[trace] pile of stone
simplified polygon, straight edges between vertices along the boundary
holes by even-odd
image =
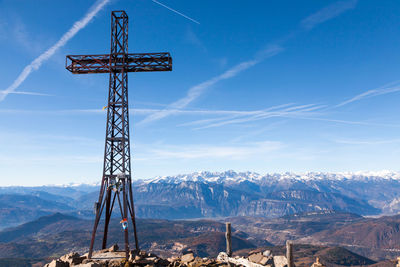
[[[223,262],[212,259],[207,258],[195,257],[193,252],[188,250],[185,254],[180,257],[176,257],[168,258],[168,261],[170,261],[170,267],[186,267],[184,266],[190,267],[211,266],[227,266],[227,264]]]
[[[129,255],[129,260],[125,260],[125,251],[119,251],[118,245],[115,245],[110,248],[94,252],[91,259],[88,259],[88,254],[81,255],[75,252],[67,254],[45,265],[45,267],[68,267],[72,266],[77,267],[127,267],[131,266],[150,267],[189,267],[212,266],[226,266],[226,263],[212,259],[196,257],[192,251],[188,251],[181,256],[165,259],[159,257],[152,253],[148,253],[144,251],[138,251],[132,250]]]
[[[264,251],[253,251],[249,253],[247,257],[243,257],[237,256],[233,257],[229,257],[226,253],[222,252],[219,254],[217,259],[220,261],[236,265],[239,265],[249,267],[265,267],[263,266],[272,267],[283,267],[287,266],[287,260],[285,256],[273,256],[270,250]]]

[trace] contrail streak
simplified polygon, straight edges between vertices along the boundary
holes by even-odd
[[[236,76],[240,73],[261,62],[262,59],[252,59],[238,64],[221,74],[203,82],[192,87],[188,91],[186,96],[176,101],[171,104],[166,108],[160,112],[150,115],[138,123],[138,125],[147,124],[151,122],[156,121],[171,115],[176,114],[177,110],[185,108],[187,106],[201,95],[209,88],[221,81],[229,79]],[[267,49],[264,53],[264,58],[272,57],[282,51],[282,47],[274,46]]]
[[[277,54],[285,49],[279,43],[283,43],[297,35],[298,31],[285,36],[281,41],[269,45],[267,48],[257,52],[255,57],[256,59],[247,60],[235,66],[221,74],[194,86],[189,89],[184,97],[170,104],[163,110],[148,116],[138,123],[138,125],[147,124],[164,118],[177,113],[177,111],[187,106],[205,92],[209,88],[219,82],[236,76],[242,72],[256,65],[264,60]],[[336,17],[346,11],[353,8],[357,5],[357,0],[351,0],[347,1],[339,1],[322,9],[302,20],[299,25],[299,28],[305,31],[308,31],[320,24]],[[151,0],[154,2],[166,7],[166,8],[171,9],[155,0]]]
[[[38,70],[42,64],[55,54],[56,51],[63,46],[82,29],[90,22],[93,18],[110,0],[101,0],[96,3],[81,20],[75,22],[73,26],[62,36],[60,40],[47,50],[29,64],[23,70],[14,82],[6,89],[0,92],[0,101],[3,101],[7,95],[14,92],[26,79],[30,75],[32,71]]]
[[[18,91],[9,92],[12,94],[27,95],[42,96],[52,96],[54,95],[43,93],[34,92]]]
[[[200,24],[197,20],[193,19],[178,11],[173,9],[172,8],[165,5],[155,0],[151,0],[155,3],[161,6],[166,8],[171,11],[195,23]]]
[[[359,101],[363,99],[377,96],[382,95],[398,92],[400,91],[400,81],[397,81],[393,82],[378,88],[369,90],[353,97],[336,105],[335,107],[340,107],[354,102]]]
[[[358,0],[351,0],[347,1],[339,1],[332,4],[322,9],[306,18],[301,21],[301,25],[304,29],[309,30],[313,29],[317,25],[329,20],[340,15],[346,11],[350,9],[352,9],[356,7]]]

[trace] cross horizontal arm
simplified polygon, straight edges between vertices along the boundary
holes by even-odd
[[[169,53],[135,53],[133,54],[120,54],[88,55],[70,55],[66,56],[66,69],[75,74],[98,73],[120,72],[124,69],[124,72],[141,72],[164,71],[172,71],[172,59]]]

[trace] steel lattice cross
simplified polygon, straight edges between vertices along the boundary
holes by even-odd
[[[96,202],[95,209],[96,215],[91,240],[88,258],[91,258],[97,229],[103,210],[105,211],[104,230],[102,249],[106,248],[108,228],[115,201],[119,204],[122,220],[126,220],[130,214],[134,233],[136,250],[139,251],[139,247],[136,226],[131,180],[131,173],[129,127],[128,88],[128,72],[172,71],[172,59],[169,53],[144,53],[128,54],[128,17],[125,11],[112,11],[111,16],[111,53],[102,55],[66,55],[66,69],[75,74],[98,73],[110,73],[105,147],[103,173],[98,202]],[[126,260],[129,256],[129,248],[128,227],[124,227]]]

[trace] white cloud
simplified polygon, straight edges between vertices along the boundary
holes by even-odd
[[[172,146],[174,145],[157,145],[156,148],[152,148],[146,151],[143,151],[147,158],[156,159],[228,159],[243,159],[257,155],[266,154],[280,149],[284,146],[281,142],[271,141],[264,141],[260,142],[230,145],[207,145],[207,144]]]
[[[178,109],[183,109],[205,92],[209,88],[221,81],[234,77],[240,73],[259,63],[264,59],[273,56],[282,51],[282,48],[277,46],[272,46],[265,50],[263,54],[263,58],[257,59],[248,60],[238,64],[219,75],[201,83],[194,86],[189,89],[185,97],[182,98],[169,105],[166,109],[151,115],[142,120],[139,124],[145,124],[159,120],[168,116],[176,113]]]
[[[300,105],[296,106],[290,105],[292,106],[277,109],[273,108],[265,110],[260,110],[255,112],[251,114],[238,114],[233,116],[229,116],[206,120],[193,121],[185,125],[202,125],[196,129],[200,129],[218,127],[233,124],[239,124],[271,118],[277,117],[286,118],[294,118],[313,115],[319,114],[315,112],[325,106],[321,106],[313,104],[309,104],[307,105]]]
[[[177,113],[177,110],[184,108],[200,96],[209,88],[221,81],[234,77],[245,70],[246,70],[268,58],[280,53],[283,49],[278,43],[276,43],[256,53],[255,59],[245,61],[229,69],[220,75],[205,81],[192,87],[188,90],[187,95],[171,104],[165,109],[159,112],[149,115],[138,124],[147,124]],[[309,16],[301,21],[300,25],[304,30],[309,30],[319,24],[335,17],[350,9],[355,7],[357,3],[357,0],[352,0],[348,1],[340,1],[328,6]],[[283,39],[280,43],[284,42],[293,37],[296,33],[291,33]]]
[[[367,98],[383,95],[398,92],[400,91],[400,81],[396,81],[391,83],[390,83],[378,88],[369,90],[355,96],[347,100],[342,102],[335,106],[335,107],[339,107]]]
[[[31,72],[39,69],[43,63],[53,56],[56,51],[63,46],[72,38],[91,21],[94,17],[110,0],[98,0],[95,4],[84,17],[80,20],[74,23],[74,25],[63,35],[59,41],[43,53],[29,64],[23,70],[14,82],[6,89],[0,92],[0,101],[4,100],[8,94],[13,93],[26,79],[31,73]]]
[[[14,92],[10,92],[10,94],[28,95],[41,96],[52,96],[54,95],[43,93],[34,92],[20,91],[12,91]]]
[[[320,24],[336,17],[348,10],[356,7],[358,1],[356,0],[350,0],[348,1],[339,1],[332,4],[328,6],[309,16],[301,21],[301,27],[305,29],[306,30],[310,30],[316,26]]]
[[[361,146],[368,145],[378,145],[389,144],[400,143],[400,139],[380,139],[382,140],[375,139],[367,140],[355,139],[357,140],[351,139],[338,139],[333,141],[340,144],[357,145],[363,145]]]

